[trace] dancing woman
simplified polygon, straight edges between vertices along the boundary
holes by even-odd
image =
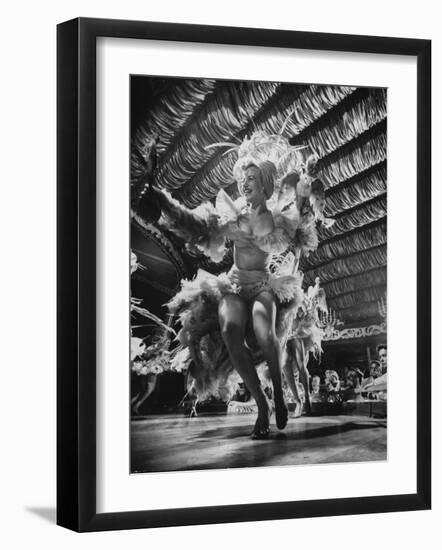
[[[303,302],[302,278],[296,270],[301,251],[313,250],[317,245],[315,218],[311,208],[306,209],[313,177],[304,172],[302,179],[298,170],[286,170],[284,178],[277,178],[278,163],[268,159],[272,151],[293,160],[293,150],[278,135],[273,142],[267,135],[254,135],[246,144],[246,154],[241,150],[234,171],[241,197],[235,203],[222,191],[218,194],[216,207],[206,204],[194,210],[186,209],[165,192],[151,187],[147,196],[160,206],[164,226],[182,237],[188,244],[199,248],[215,261],[222,260],[227,240],[233,243],[233,265],[229,272],[216,276],[200,269],[194,281],[183,281],[181,290],[169,304],[169,310],[179,315],[182,325],[179,337],[181,344],[188,347],[190,360],[201,367],[190,373],[195,378],[197,393],[209,392],[220,395],[229,387],[233,387],[232,367],[244,381],[257,404],[258,414],[252,433],[252,439],[264,439],[268,437],[272,407],[263,389],[256,367],[256,353],[266,362],[272,383],[277,428],[282,429],[287,425],[288,412],[282,389],[282,357],[292,319]],[[288,188],[292,191],[292,199],[280,201],[282,190]],[[222,346],[228,352],[227,362],[218,349]],[[205,362],[200,357],[210,343],[212,351],[206,349]],[[216,345],[216,331],[223,340]],[[216,306],[216,321],[213,314]]]
[[[268,365],[272,382],[277,427],[282,430],[287,424],[288,410],[283,398],[281,374],[281,349],[276,333],[276,297],[268,281],[269,265],[273,245],[276,245],[275,226],[272,214],[265,203],[273,195],[275,168],[268,160],[259,167],[253,163],[246,166],[244,179],[241,185],[241,191],[248,204],[249,212],[238,220],[238,230],[229,233],[234,245],[234,266],[230,273],[231,280],[238,285],[241,290],[236,294],[227,294],[221,299],[218,310],[221,333],[233,365],[249,389],[258,406],[258,416],[251,438],[258,439],[267,437],[269,433],[269,420],[272,410],[260,382],[248,348],[245,343],[250,311],[254,335]]]

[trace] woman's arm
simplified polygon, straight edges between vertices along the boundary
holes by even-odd
[[[211,203],[206,203],[200,206],[197,212],[187,208],[171,197],[169,193],[152,187],[151,191],[154,197],[161,209],[163,220],[166,224],[168,229],[178,236],[185,240],[188,246],[195,246],[208,256],[215,262],[221,261],[225,252],[225,240],[229,237],[231,225],[228,223],[222,225],[215,209]]]
[[[183,206],[168,193],[152,187],[151,192],[153,196],[157,201],[161,209],[162,214],[168,223],[168,229],[187,240],[188,239],[194,240],[199,238],[206,234],[208,229],[208,220],[201,217],[196,214],[190,209]]]

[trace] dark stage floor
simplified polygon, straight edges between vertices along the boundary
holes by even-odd
[[[252,441],[249,436],[255,419],[254,415],[243,415],[209,414],[190,419],[179,415],[162,415],[141,417],[131,422],[132,451],[132,472],[147,472],[266,466],[373,461],[386,460],[387,435],[386,420],[373,419],[366,416],[332,416],[292,418],[283,432],[279,432],[273,425],[269,440]]]

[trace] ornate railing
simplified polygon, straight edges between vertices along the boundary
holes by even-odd
[[[325,330],[323,333],[323,341],[334,341],[344,339],[348,339],[363,338],[387,333],[387,326],[386,322],[382,322],[381,324],[377,325],[372,325],[364,327],[345,328],[341,330],[337,329],[333,329],[326,332]]]

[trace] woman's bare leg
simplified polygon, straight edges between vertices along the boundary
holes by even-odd
[[[299,371],[299,379],[301,383],[304,387],[305,393],[305,408],[307,413],[310,413],[311,409],[310,397],[309,388],[309,373],[307,367],[309,356],[309,354],[306,350],[302,339],[295,339],[296,349],[296,353]]]
[[[276,319],[276,305],[274,297],[272,293],[267,291],[259,294],[255,299],[252,313],[255,336],[267,362],[272,380],[277,428],[282,429],[286,426],[288,417],[288,411],[284,400],[282,386],[281,351],[281,347],[278,339],[276,335],[275,325]]]
[[[294,399],[295,403],[295,408],[294,417],[296,418],[301,416],[302,408],[302,400],[299,394],[298,386],[296,382],[295,376],[295,372],[298,371],[299,373],[299,366],[297,362],[295,344],[295,340],[289,340],[287,344],[285,359],[283,363],[283,370],[288,384]]]
[[[150,373],[144,376],[146,376],[147,385],[146,389],[142,395],[138,400],[133,406],[132,410],[133,410],[134,414],[139,415],[139,408],[142,404],[153,392],[156,386],[157,377],[154,373]]]
[[[248,318],[248,310],[247,305],[242,298],[236,295],[228,295],[223,297],[219,305],[219,320],[222,336],[228,351],[231,360],[234,367],[240,375],[256,402],[258,407],[258,416],[252,436],[256,438],[263,438],[268,435],[269,425],[269,418],[271,411],[266,397],[263,391],[249,352],[245,345],[245,334]]]
[[[135,396],[131,398],[131,402],[130,402],[132,406],[135,402],[136,402],[140,394],[140,392],[138,392]]]

